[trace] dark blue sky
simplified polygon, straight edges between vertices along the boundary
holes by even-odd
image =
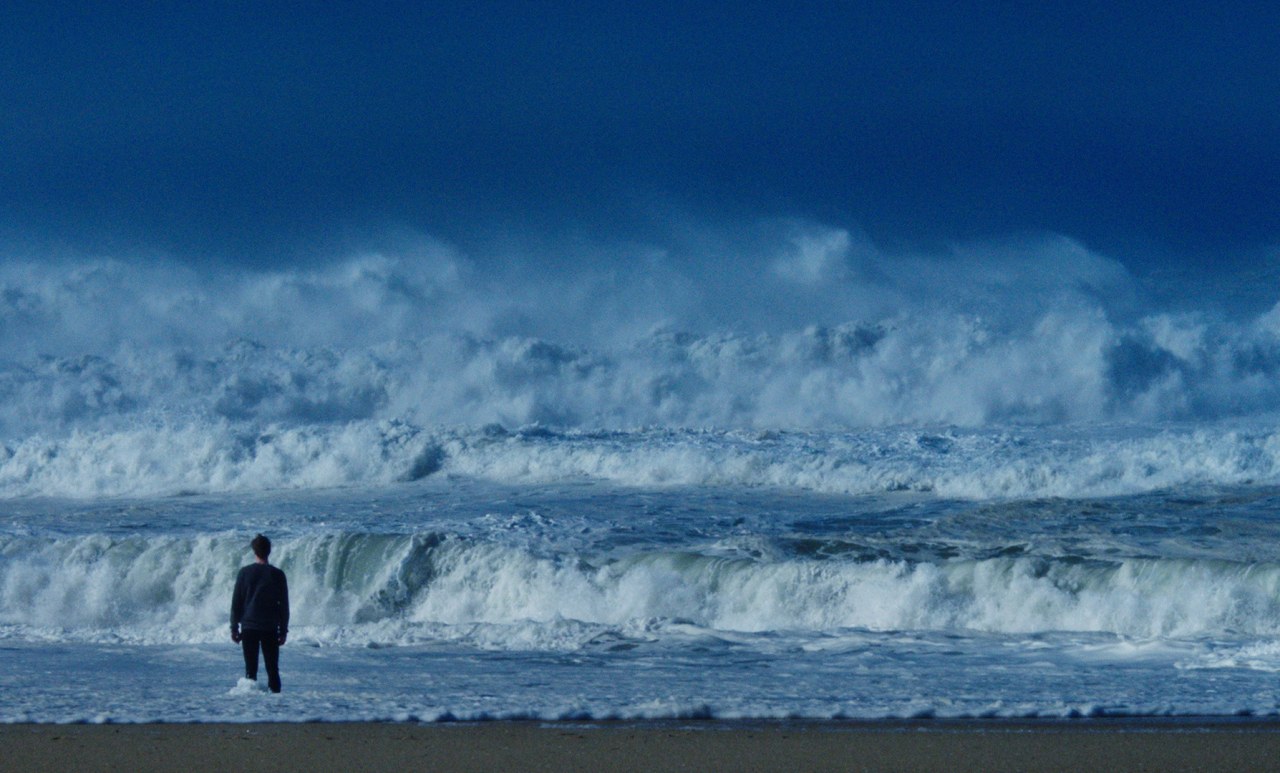
[[[1048,230],[1131,262],[1244,260],[1280,241],[1280,5],[1205,3],[1138,13],[1106,3],[1066,3],[1061,10],[1023,3],[713,3],[684,1],[638,3],[5,3],[0,13],[0,230],[10,241],[101,254],[133,250],[190,259],[219,258],[267,265],[396,227],[416,229],[466,247],[505,233],[533,238],[659,239],[673,218],[724,224],[793,216],[861,230],[889,249]]]

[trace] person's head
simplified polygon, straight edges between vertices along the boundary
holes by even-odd
[[[267,537],[261,534],[257,534],[251,542],[251,547],[254,553],[257,558],[265,561],[271,553],[271,542]]]

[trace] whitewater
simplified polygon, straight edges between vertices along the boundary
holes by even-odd
[[[1151,291],[1122,265],[1059,237],[957,247],[946,255],[884,255],[851,232],[790,222],[732,247],[736,263],[633,247],[606,272],[585,259],[545,277],[517,264],[492,271],[434,241],[281,271],[201,269],[155,261],[101,259],[11,260],[0,268],[0,722],[57,722],[734,718],[1257,716],[1280,714],[1280,412],[1280,307],[1201,290],[1178,300]],[[254,533],[268,533],[290,582],[293,618],[278,697],[238,683],[241,656],[226,632],[231,586]]]

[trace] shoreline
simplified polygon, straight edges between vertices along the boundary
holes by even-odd
[[[1076,769],[1141,770],[1233,770],[1270,768],[1280,756],[1280,717],[1118,717],[1070,719],[944,719],[817,721],[799,720],[505,721],[431,723],[363,722],[132,724],[0,724],[0,752],[6,772],[45,770],[52,761],[70,769],[152,771],[182,769],[214,770],[236,765],[257,770],[505,770],[863,770],[1008,770],[1041,771]]]

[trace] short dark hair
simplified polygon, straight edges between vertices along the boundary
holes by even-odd
[[[260,558],[265,559],[270,555],[271,549],[271,541],[265,536],[261,534],[257,534],[251,542],[251,547],[255,555]]]

